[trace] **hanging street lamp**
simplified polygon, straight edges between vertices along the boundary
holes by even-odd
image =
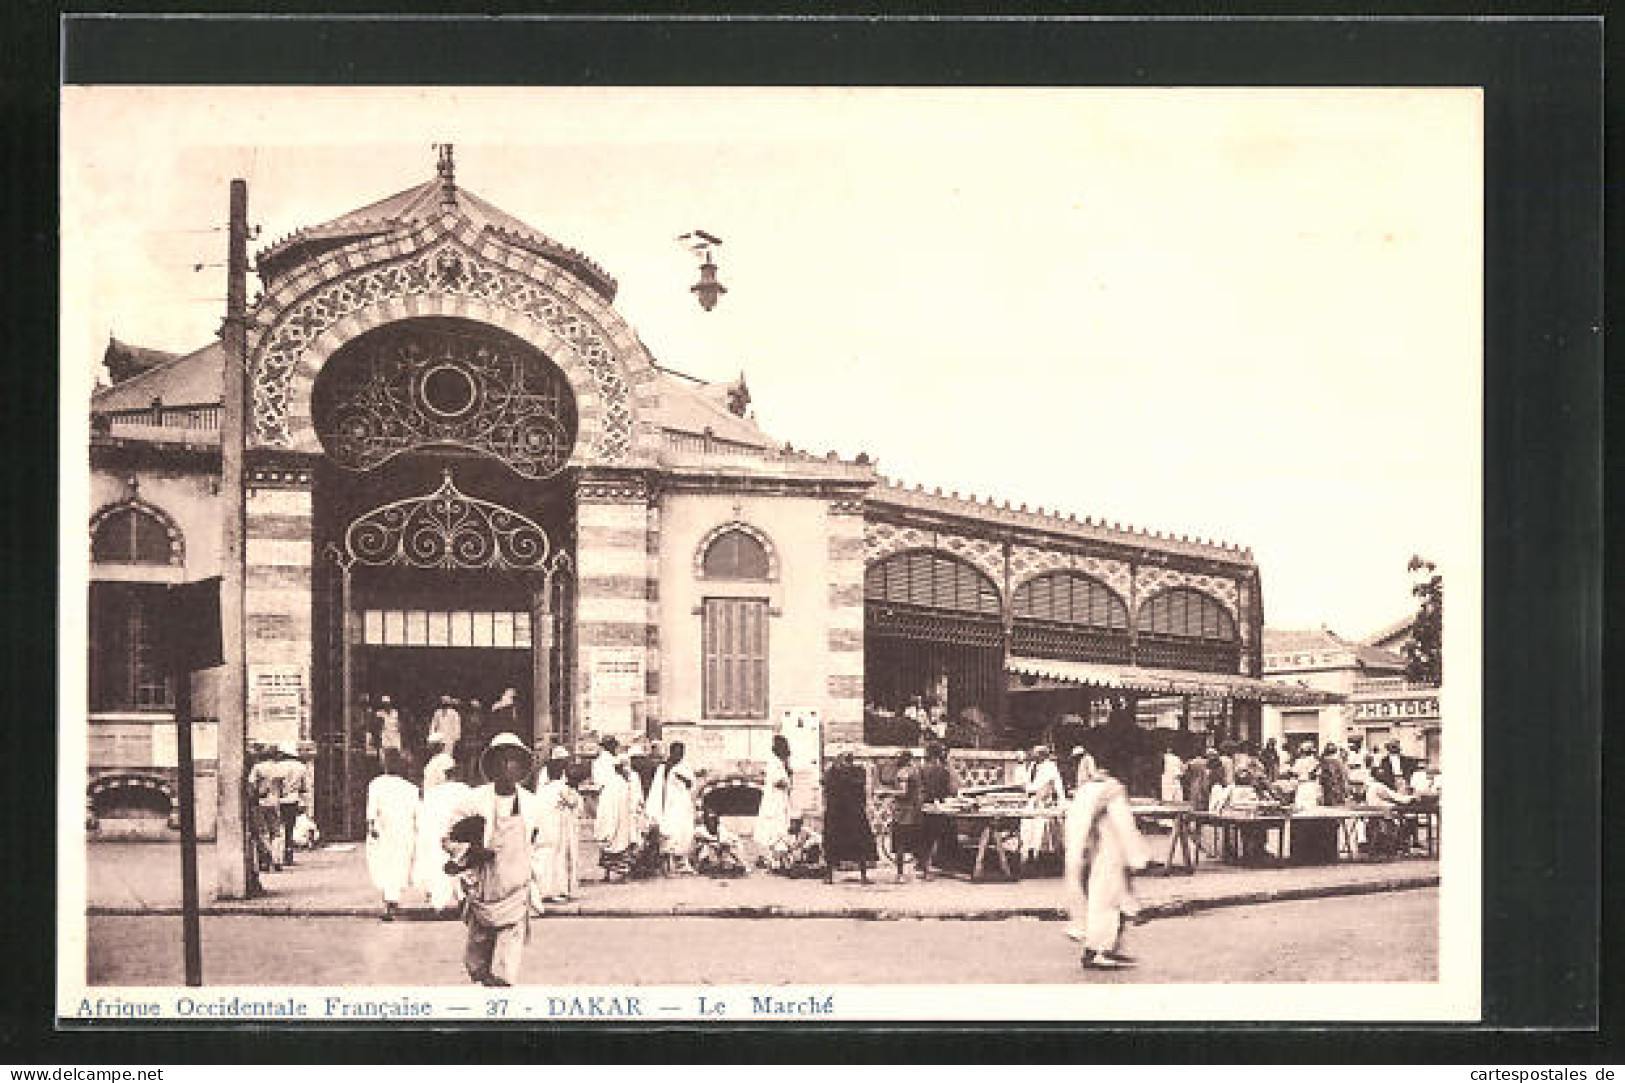
[[[700,279],[689,289],[695,294],[702,309],[709,312],[714,309],[720,296],[729,291],[717,278],[717,267],[711,251],[722,243],[721,239],[703,230],[695,230],[678,237],[679,241],[701,258]]]

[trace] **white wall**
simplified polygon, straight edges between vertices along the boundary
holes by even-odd
[[[794,496],[666,493],[661,496],[660,575],[660,712],[663,725],[699,726],[710,736],[696,753],[697,766],[708,766],[703,759],[764,760],[776,718],[786,709],[809,708],[828,714],[829,575],[828,504],[824,498]],[[767,597],[770,609],[768,633],[768,717],[759,723],[703,718],[701,617],[696,611],[708,595]],[[708,584],[695,576],[698,546],[714,528],[741,520],[769,539],[776,558],[777,580],[760,584]]]

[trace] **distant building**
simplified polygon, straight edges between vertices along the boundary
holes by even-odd
[[[1384,629],[1366,642],[1349,641],[1329,630],[1264,629],[1264,673],[1271,679],[1323,691],[1335,697],[1318,706],[1292,705],[1265,706],[1264,733],[1291,747],[1310,740],[1321,746],[1330,741],[1344,746],[1350,737],[1359,735],[1365,748],[1399,739],[1405,755],[1425,760],[1434,769],[1439,765],[1441,724],[1439,688],[1405,680],[1405,661],[1396,648],[1409,636],[1410,619]]]

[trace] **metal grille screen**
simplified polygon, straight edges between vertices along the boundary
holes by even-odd
[[[907,604],[940,610],[994,616],[1001,615],[999,593],[988,578],[969,564],[944,554],[922,549],[893,555],[870,567],[865,575],[865,595],[867,600]]]

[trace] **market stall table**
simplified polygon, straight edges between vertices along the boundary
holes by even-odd
[[[1197,841],[1192,837],[1190,817],[1191,809],[1188,805],[1159,802],[1148,799],[1131,799],[1130,807],[1137,824],[1142,820],[1159,823],[1170,822],[1171,832],[1167,857],[1162,864],[1162,875],[1169,875],[1178,867],[1188,874],[1195,871]],[[1176,857],[1182,857],[1184,861],[1176,863]]]
[[[983,880],[989,849],[993,852],[1005,879],[1012,881],[1019,880],[1020,876],[1009,860],[1006,844],[1013,841],[1019,846],[1021,824],[1024,819],[1035,818],[1057,821],[1065,817],[1064,808],[988,807],[963,807],[933,803],[923,809],[924,815],[946,820],[952,830],[977,835],[976,853],[970,879],[976,881]]]
[[[1271,830],[1277,834],[1276,849],[1273,860],[1277,862],[1284,860],[1287,854],[1287,826],[1294,816],[1286,810],[1261,809],[1219,811],[1190,811],[1184,819],[1193,827],[1211,826],[1220,830],[1222,841],[1220,853],[1234,854],[1245,849],[1241,839],[1244,831],[1258,830],[1263,836],[1262,844],[1256,852],[1268,857],[1268,837]],[[1189,868],[1194,871],[1200,859],[1200,843],[1191,846]]]
[[[1401,818],[1412,823],[1417,834],[1425,837],[1425,844],[1429,858],[1437,858],[1441,825],[1440,801],[1436,795],[1425,795],[1415,798],[1411,804],[1398,807]]]

